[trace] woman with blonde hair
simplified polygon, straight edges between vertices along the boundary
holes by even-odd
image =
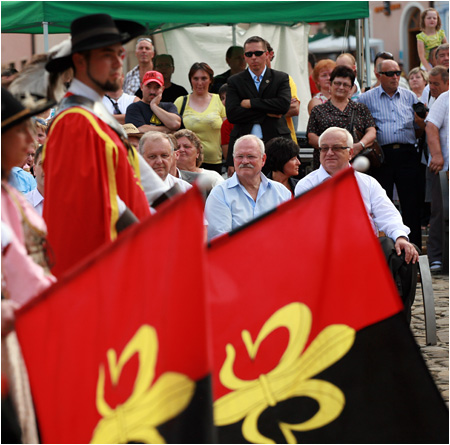
[[[211,170],[207,170],[200,167],[203,161],[203,149],[201,141],[195,133],[187,129],[183,129],[176,132],[174,135],[177,141],[178,146],[177,153],[177,166],[180,170],[182,179],[192,184],[197,179],[201,180],[202,186],[206,188],[206,194],[209,194],[212,188],[224,181],[223,177],[215,171]]]
[[[411,89],[416,95],[420,100],[422,95],[423,91],[428,83],[428,73],[419,67],[414,67],[416,68],[411,69],[408,75],[408,82]]]

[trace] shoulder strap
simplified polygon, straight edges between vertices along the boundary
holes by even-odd
[[[353,108],[352,111],[351,115],[350,128],[349,132],[352,134],[353,134],[354,124],[354,118],[356,110],[356,108]]]
[[[186,106],[188,97],[188,95],[184,95],[186,96],[183,96],[183,101],[182,106],[180,112],[180,116],[183,116]]]

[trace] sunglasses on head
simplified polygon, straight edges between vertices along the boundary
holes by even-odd
[[[394,55],[389,52],[381,51],[383,52],[378,52],[375,57],[374,60],[375,61],[380,57],[386,60],[394,60]]]
[[[401,75],[401,71],[388,71],[384,72],[380,72],[380,74],[386,75],[388,77],[399,76]]]
[[[139,38],[137,41],[137,43],[140,43],[142,41],[147,41],[152,44],[153,44],[152,40],[150,38],[144,37],[146,38]]]
[[[245,52],[244,55],[249,58],[251,58],[254,54],[257,57],[259,57],[263,55],[266,51],[247,51],[249,52]]]

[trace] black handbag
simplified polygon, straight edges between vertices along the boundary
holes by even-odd
[[[368,158],[372,168],[379,168],[383,164],[384,160],[384,153],[376,138],[370,146],[366,146],[364,150],[357,155],[362,155]],[[364,134],[355,128],[353,123],[354,119],[355,109],[353,109],[352,112],[350,127],[351,128],[350,133],[352,134],[355,143],[360,141],[363,138]]]

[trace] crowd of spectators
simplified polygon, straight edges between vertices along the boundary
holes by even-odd
[[[36,94],[31,108],[26,73],[2,72],[2,258],[6,274],[2,283],[2,338],[12,331],[3,332],[25,297],[15,297],[15,274],[8,276],[9,264],[23,264],[24,273],[34,277],[37,286],[26,295],[27,301],[100,245],[114,241],[125,228],[154,213],[160,203],[199,184],[205,196],[205,224],[208,241],[238,228],[350,166],[350,162],[379,143],[384,153],[384,163],[357,177],[367,212],[377,234],[383,232],[390,241],[389,248],[407,264],[415,264],[422,245],[421,230],[429,225],[428,255],[432,272],[442,270],[442,198],[438,174],[448,170],[448,85],[449,49],[434,10],[428,9],[423,16],[423,29],[417,44],[422,66],[411,69],[408,76],[409,89],[401,87],[402,69],[389,51],[376,54],[373,67],[377,82],[362,89],[357,81],[354,55],[344,52],[335,60],[309,58],[312,98],[308,105],[307,139],[314,150],[313,172],[303,178],[300,169],[300,152],[292,119],[300,113],[296,86],[290,75],[270,67],[276,52],[264,38],[254,35],[241,46],[230,46],[224,58],[231,69],[217,76],[206,62],[194,62],[186,75],[191,87],[191,93],[170,81],[176,65],[171,54],[156,55],[151,37],[138,37],[136,45],[137,66],[123,73],[123,43],[142,35],[143,29],[135,23],[133,30],[103,14],[76,19],[71,26],[72,42],[63,56],[58,51],[42,57],[52,79],[62,79],[67,92],[62,102],[49,101],[43,108],[42,100],[56,97],[46,91]],[[32,225],[42,252],[46,229],[54,257],[49,265],[43,252],[36,263],[24,235]],[[22,432],[34,429],[25,419],[18,419]],[[415,297],[401,295],[408,310]],[[118,31],[105,37],[102,33],[105,26]]]

